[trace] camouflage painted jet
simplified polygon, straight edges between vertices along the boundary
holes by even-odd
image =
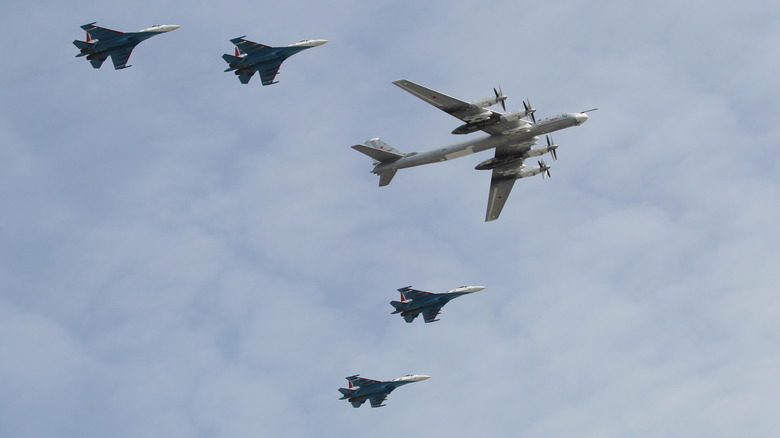
[[[411,323],[416,317],[422,313],[425,323],[429,323],[438,321],[437,317],[443,306],[453,299],[464,295],[484,290],[485,286],[462,286],[444,293],[433,293],[412,289],[411,286],[398,289],[401,301],[391,301],[390,303],[396,310],[391,314],[396,314],[400,313],[407,323]]]
[[[241,37],[230,40],[236,46],[234,55],[224,54],[223,58],[230,66],[225,72],[235,71],[242,84],[247,84],[255,72],[259,72],[263,85],[276,84],[274,80],[282,63],[291,56],[309,48],[325,44],[328,40],[305,40],[282,47],[272,47],[247,40]]]
[[[357,375],[346,377],[348,381],[348,388],[338,388],[342,395],[341,400],[347,400],[352,404],[354,408],[359,408],[366,400],[370,400],[371,407],[376,408],[384,406],[384,402],[389,394],[398,387],[410,383],[417,382],[429,379],[431,376],[423,375],[407,375],[388,381],[381,381],[362,378]]]
[[[528,158],[550,153],[553,159],[557,159],[556,146],[548,136],[547,144],[533,149],[540,135],[585,123],[588,119],[587,113],[596,109],[575,113],[565,113],[537,121],[534,115],[536,110],[526,101],[522,110],[501,113],[486,108],[499,103],[504,106],[505,96],[494,89],[495,97],[490,97],[469,103],[432,90],[407,80],[403,79],[392,83],[413,95],[461,120],[466,123],[453,130],[452,134],[469,134],[480,130],[490,135],[476,138],[443,148],[422,152],[403,153],[377,138],[368,140],[362,145],[354,145],[352,148],[372,158],[374,162],[372,173],[379,175],[379,186],[387,186],[399,169],[444,161],[495,148],[495,156],[480,163],[474,168],[478,170],[492,170],[492,175],[485,221],[492,221],[498,218],[516,180],[522,178],[540,174],[548,176],[550,167],[540,160],[538,167],[526,168],[524,162]]]
[[[81,50],[77,57],[86,56],[94,68],[100,68],[105,60],[110,56],[116,70],[130,67],[127,63],[130,56],[136,45],[145,40],[161,33],[169,32],[178,29],[180,25],[157,25],[135,32],[129,32],[125,33],[96,26],[94,22],[80,26],[86,31],[86,41],[73,40],[73,44]]]

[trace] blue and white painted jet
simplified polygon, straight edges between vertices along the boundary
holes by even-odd
[[[247,84],[255,72],[259,72],[263,85],[276,84],[274,80],[282,63],[291,56],[304,50],[322,45],[329,41],[323,39],[313,40],[305,40],[282,47],[273,47],[257,43],[238,37],[230,41],[236,46],[234,55],[224,54],[223,58],[230,66],[225,72],[234,71],[242,84]]]
[[[536,110],[526,101],[522,110],[501,113],[486,108],[499,103],[504,104],[504,95],[495,91],[495,97],[490,97],[469,103],[432,90],[402,78],[392,83],[438,108],[462,120],[464,124],[453,130],[452,134],[467,134],[481,130],[489,135],[471,139],[457,144],[429,151],[404,153],[392,147],[378,138],[367,140],[364,144],[351,147],[375,160],[372,173],[379,175],[379,186],[388,186],[398,169],[445,161],[494,148],[495,156],[480,163],[474,168],[478,170],[493,170],[485,221],[492,221],[498,218],[512,189],[514,182],[518,179],[540,174],[549,176],[549,166],[539,160],[539,167],[525,168],[524,159],[550,153],[553,159],[557,159],[556,147],[548,135],[546,145],[534,148],[541,135],[585,123],[589,119],[586,113],[596,109],[575,113],[563,113],[537,122],[534,114]]]
[[[372,408],[382,407],[388,395],[398,387],[410,383],[417,382],[429,379],[431,376],[423,375],[407,375],[388,381],[382,381],[362,378],[357,375],[346,377],[348,381],[348,388],[339,388],[339,392],[343,395],[339,400],[348,400],[355,408],[359,408],[367,400],[369,400]]]
[[[159,34],[169,32],[180,28],[180,25],[157,25],[135,32],[121,32],[96,26],[94,22],[80,26],[86,31],[86,41],[73,40],[73,44],[81,50],[77,57],[86,56],[94,68],[100,68],[105,60],[111,56],[115,70],[131,67],[127,63],[132,52],[136,45],[145,40]]]
[[[414,289],[410,286],[399,289],[401,301],[391,301],[390,304],[396,309],[392,314],[401,314],[407,323],[411,323],[416,317],[422,313],[425,323],[429,323],[438,321],[437,317],[443,306],[453,299],[468,294],[484,290],[485,286],[462,286],[444,293],[434,293],[422,291]]]

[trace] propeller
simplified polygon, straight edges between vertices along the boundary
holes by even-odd
[[[536,120],[534,114],[536,110],[533,108],[530,102],[530,99],[526,99],[523,103],[526,114],[530,116],[533,123],[536,124]]]
[[[507,112],[506,111],[505,101],[506,97],[503,93],[500,84],[498,90],[494,87],[494,91],[496,98],[497,102],[502,106],[503,111]]]
[[[553,159],[557,161],[557,151],[556,153],[557,146],[553,141],[549,135],[547,135],[546,138],[547,142],[548,150]]]
[[[550,166],[545,163],[544,160],[539,160],[538,163],[541,170],[543,180],[545,175],[546,174],[548,178],[551,178],[551,175],[549,171],[550,167]]]

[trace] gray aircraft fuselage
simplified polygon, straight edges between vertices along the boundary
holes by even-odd
[[[574,126],[579,126],[589,118],[586,113],[565,113],[544,119],[533,125],[527,130],[509,134],[483,136],[438,149],[421,152],[415,152],[407,154],[403,157],[393,162],[377,164],[372,173],[379,173],[390,170],[394,170],[445,161],[483,151],[507,144],[517,144],[535,140],[537,136]]]

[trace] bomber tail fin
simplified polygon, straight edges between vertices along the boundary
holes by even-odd
[[[378,138],[374,138],[366,141],[363,145],[354,145],[352,148],[370,157],[374,160],[374,165],[390,163],[398,160],[404,157],[404,153],[394,148]],[[376,173],[380,176],[379,186],[385,186],[389,184],[395,175],[398,169],[386,169]]]

